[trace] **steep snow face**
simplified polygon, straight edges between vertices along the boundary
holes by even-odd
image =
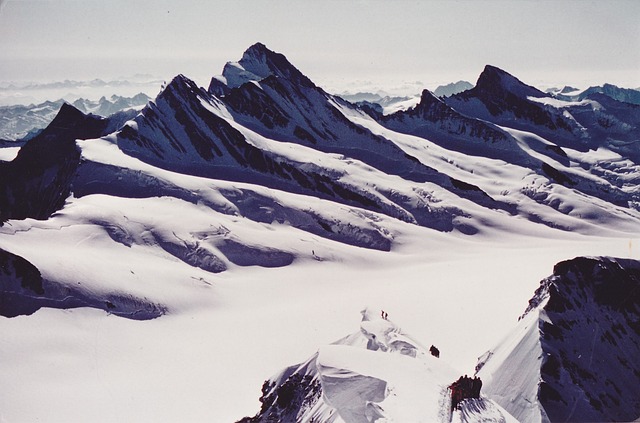
[[[485,423],[522,423],[493,401],[486,398],[481,398],[477,399],[467,399],[462,402],[459,408],[454,411],[451,417],[451,423],[476,423],[480,422]]]
[[[515,329],[497,346],[480,357],[477,367],[477,373],[483,381],[482,393],[498,403],[519,421],[523,423],[536,423],[548,420],[537,398],[539,388],[540,368],[542,361],[542,352],[539,336],[539,326],[540,314],[536,311],[532,311],[520,321]]]
[[[484,392],[521,421],[576,421],[589,422],[612,421],[631,421],[640,418],[640,405],[637,400],[637,388],[640,384],[640,369],[637,358],[640,354],[640,262],[631,260],[581,257],[557,264],[552,276],[542,281],[517,329],[496,348],[481,358],[479,374],[486,380]]]
[[[376,314],[365,310],[361,327],[361,334],[366,340],[366,349],[339,344],[321,348],[317,360],[325,401],[336,409],[338,413],[346,423],[365,423],[378,420],[399,422],[406,421],[425,422],[444,421],[448,418],[450,405],[446,387],[456,376],[455,371],[433,356],[422,346],[389,320],[378,318]]]
[[[244,146],[244,137],[231,127],[222,119],[208,110],[201,102],[208,100],[208,95],[187,78],[180,75],[172,80],[154,102],[150,103],[133,121],[127,122],[118,134],[117,141],[120,148],[125,152],[153,164],[185,172],[201,174],[208,163],[212,163],[217,166],[232,166],[243,156],[236,151]]]

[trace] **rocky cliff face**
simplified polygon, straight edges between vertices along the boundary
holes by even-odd
[[[488,353],[480,363],[479,374],[488,380],[483,391],[522,421],[573,421],[590,422],[613,421],[631,421],[640,417],[640,406],[637,388],[640,384],[640,365],[636,357],[640,357],[640,261],[602,257],[581,257],[556,264],[552,276],[542,281],[523,316],[519,326],[504,343]]]
[[[538,296],[547,291],[548,301],[543,308],[549,321],[541,324],[541,345],[546,357],[541,368],[540,401],[551,421],[630,421],[640,417],[640,404],[637,390],[640,385],[640,363],[637,359],[640,355],[640,263],[636,261],[606,258],[578,258],[556,265],[553,276],[545,281]]]
[[[423,90],[419,103],[413,108],[385,116],[376,116],[377,120],[386,127],[395,131],[419,136],[436,142],[444,147],[469,154],[482,155],[488,157],[503,158],[512,161],[523,160],[524,155],[517,146],[513,138],[494,124],[472,117],[464,115],[448,105],[444,100],[437,97],[427,90]]]
[[[45,219],[55,211],[61,208],[71,191],[71,183],[80,160],[80,152],[75,143],[76,139],[91,138],[101,136],[109,123],[104,119],[93,116],[87,116],[65,102],[53,122],[42,132],[23,146],[14,160],[7,163],[0,163],[0,220],[32,218]]]
[[[531,100],[531,98],[538,99],[551,98],[551,96],[531,86],[525,84],[513,76],[502,70],[493,66],[487,65],[479,77],[475,87],[446,99],[447,104],[464,113],[471,116],[477,116],[487,120],[504,124],[520,129],[528,130],[534,126],[539,127],[544,131],[558,131],[560,136],[569,136],[577,127],[562,114],[546,107],[541,103]]]

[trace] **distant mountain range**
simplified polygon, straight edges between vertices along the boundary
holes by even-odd
[[[138,74],[130,77],[110,80],[106,81],[102,79],[95,79],[86,81],[70,80],[46,82],[30,82],[24,83],[8,82],[0,84],[0,91],[26,90],[29,91],[36,90],[59,89],[65,89],[72,90],[81,87],[111,87],[115,88],[125,86],[132,86],[145,85],[151,83],[162,83],[162,80],[151,75],[143,74]]]
[[[410,107],[385,110],[376,97],[345,98],[325,92],[283,56],[258,43],[248,48],[237,62],[231,62],[203,88],[182,74],[172,79],[154,99],[113,97],[95,102],[53,103],[12,111],[14,135],[25,116],[44,122],[56,107],[60,109],[44,130],[31,134],[11,161],[0,162],[0,315],[11,317],[30,315],[40,309],[89,307],[133,320],[164,319],[201,306],[200,294],[214,285],[209,279],[251,267],[288,269],[301,263],[343,262],[354,256],[368,264],[405,247],[411,238],[451,239],[462,244],[517,235],[533,240],[551,237],[636,239],[640,225],[640,106],[611,97],[616,90],[593,91],[575,99],[543,92],[499,68],[487,64],[473,87],[457,92],[462,83],[440,96],[425,89]],[[414,421],[415,415],[433,421],[628,421],[638,418],[638,303],[639,266],[636,261],[610,258],[579,258],[558,264],[552,276],[544,280],[513,335],[482,358],[478,373],[484,382],[481,395],[452,410],[447,386],[460,376],[429,354],[427,349],[393,323],[366,311],[359,331],[267,381],[263,388],[262,411],[245,421],[324,422]]]
[[[601,86],[592,86],[586,89],[582,90],[571,87],[565,87],[560,90],[550,90],[549,92],[559,99],[569,101],[581,101],[588,98],[590,95],[600,93],[619,101],[640,105],[640,89],[635,89],[621,88],[611,84],[605,84]]]
[[[244,210],[258,220],[276,221],[285,220],[306,231],[341,242],[385,250],[393,245],[387,229],[370,223],[368,212],[443,231],[478,232],[486,223],[519,217],[551,228],[588,233],[593,230],[629,230],[637,227],[640,214],[639,171],[640,106],[617,101],[601,93],[591,93],[588,102],[562,102],[497,68],[487,66],[472,89],[442,99],[425,90],[415,107],[384,116],[369,107],[359,107],[323,91],[279,54],[258,43],[247,50],[240,61],[227,64],[221,76],[212,79],[208,89],[201,88],[183,75],[176,76],[157,97],[138,112],[119,113],[106,119],[84,114],[72,105],[64,104],[58,115],[47,128],[28,142],[13,162],[1,164],[3,187],[0,199],[2,220],[31,217],[42,219],[59,209],[70,191],[78,197],[91,194],[126,195],[188,195],[179,188],[153,182],[158,176],[131,179],[129,171],[83,156],[82,149],[108,142],[122,153],[157,168],[194,176],[240,182],[329,201],[343,207],[366,210],[354,229],[345,230],[354,224],[333,216],[261,199],[272,211],[265,217],[260,210]],[[132,99],[114,98],[96,103],[76,102],[77,107],[108,111],[147,102],[144,95]],[[459,159],[443,163],[438,148],[457,152]],[[505,173],[496,181],[492,163],[497,160],[504,164]],[[232,202],[241,209],[248,199],[235,198]],[[79,149],[75,139],[102,139],[83,143]],[[56,105],[52,103],[41,109],[50,111]]]
[[[0,106],[0,140],[13,141],[32,138],[35,134],[50,124],[60,109],[65,100],[60,99],[55,101],[48,101],[35,105],[25,106],[21,105],[7,106]],[[150,98],[142,92],[132,97],[125,97],[113,95],[109,98],[103,97],[96,101],[81,98],[72,102],[73,106],[84,113],[89,113],[105,117],[126,110],[137,110],[146,105]]]
[[[457,81],[459,82],[451,83],[443,86],[439,86],[432,92],[437,97],[448,97],[468,90],[473,88],[473,84],[466,81]]]
[[[116,166],[83,156],[82,149],[107,142],[127,157],[134,157],[155,168],[195,176],[239,182],[332,202],[337,206],[367,210],[352,230],[353,222],[263,198],[270,215],[241,206],[249,199],[236,198],[231,202],[257,220],[288,221],[303,230],[348,244],[387,250],[393,245],[388,229],[369,223],[369,212],[443,231],[458,231],[472,235],[488,224],[501,226],[507,218],[524,219],[553,229],[582,232],[636,229],[640,215],[640,153],[636,145],[640,136],[640,106],[621,102],[599,93],[591,93],[588,102],[564,102],[525,84],[503,70],[487,65],[473,88],[442,99],[425,90],[415,107],[385,115],[370,107],[355,105],[322,90],[279,54],[258,43],[247,50],[240,61],[227,63],[221,76],[213,78],[207,90],[182,75],[175,77],[157,97],[138,112],[121,113],[105,119],[83,114],[78,108],[65,103],[57,117],[44,131],[27,143],[14,162],[2,164],[4,194],[0,199],[2,220],[29,217],[45,218],[62,206],[67,193],[73,191],[78,198],[88,194],[189,196],[183,189],[152,181],[158,176],[131,179],[132,174]],[[77,102],[77,107],[108,110],[146,102],[146,96],[129,99],[116,98],[91,104]],[[30,171],[34,163],[42,163],[42,177],[62,177],[65,182],[53,184]],[[58,152],[42,161],[36,158],[44,147]],[[442,161],[441,151],[454,151],[457,159]],[[494,162],[503,163],[501,176],[496,180]],[[21,188],[23,172],[34,181]],[[81,144],[75,147],[75,139],[102,139]],[[47,197],[58,198],[54,203],[40,204]]]
[[[420,96],[391,96],[385,93],[358,92],[354,94],[344,93],[338,95],[343,99],[362,107],[370,107],[382,114],[390,114],[399,111],[406,110],[413,107],[418,103]],[[464,81],[457,82],[437,87],[432,93],[437,97],[447,97],[472,88],[474,87],[471,83]]]

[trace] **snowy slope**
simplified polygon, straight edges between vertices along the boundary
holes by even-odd
[[[423,354],[425,349],[390,322],[370,318],[353,342],[320,348],[317,356],[289,369],[314,388],[295,398],[309,405],[303,415],[338,422],[381,413],[399,422],[419,416],[441,417],[442,387],[471,369],[478,352],[491,348],[514,325],[510,320],[552,264],[576,255],[605,255],[638,258],[638,158],[635,152],[637,109],[603,99],[566,105],[503,74],[478,98],[440,100],[425,91],[422,102],[386,121],[320,89],[282,56],[257,43],[205,90],[181,74],[135,116],[99,118],[64,105],[52,125],[20,149],[1,152],[0,176],[0,316],[0,332],[0,375],[13,383],[11,391],[0,394],[0,421],[38,421],[53,415],[68,421],[234,421],[258,409],[256,389],[268,376],[351,331],[352,314],[367,304],[386,309],[411,333],[438,346],[443,353],[439,361]],[[488,97],[508,108],[498,96],[506,91],[528,110],[550,110],[548,117],[566,116],[584,137],[531,121],[511,126],[511,113],[477,115],[475,106],[462,111],[448,101],[477,104]],[[509,418],[497,404],[484,397],[452,413],[454,421]],[[343,395],[362,390],[360,398],[375,404],[351,406]],[[76,402],[70,404],[50,395],[54,387]],[[373,333],[380,342],[376,351],[364,348]],[[616,125],[599,125],[602,112]],[[318,397],[317,384],[329,394]],[[537,349],[534,341],[523,352]]]

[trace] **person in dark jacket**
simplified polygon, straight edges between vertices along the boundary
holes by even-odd
[[[434,345],[431,345],[430,349],[429,350],[432,355],[437,358],[439,358],[440,352]]]

